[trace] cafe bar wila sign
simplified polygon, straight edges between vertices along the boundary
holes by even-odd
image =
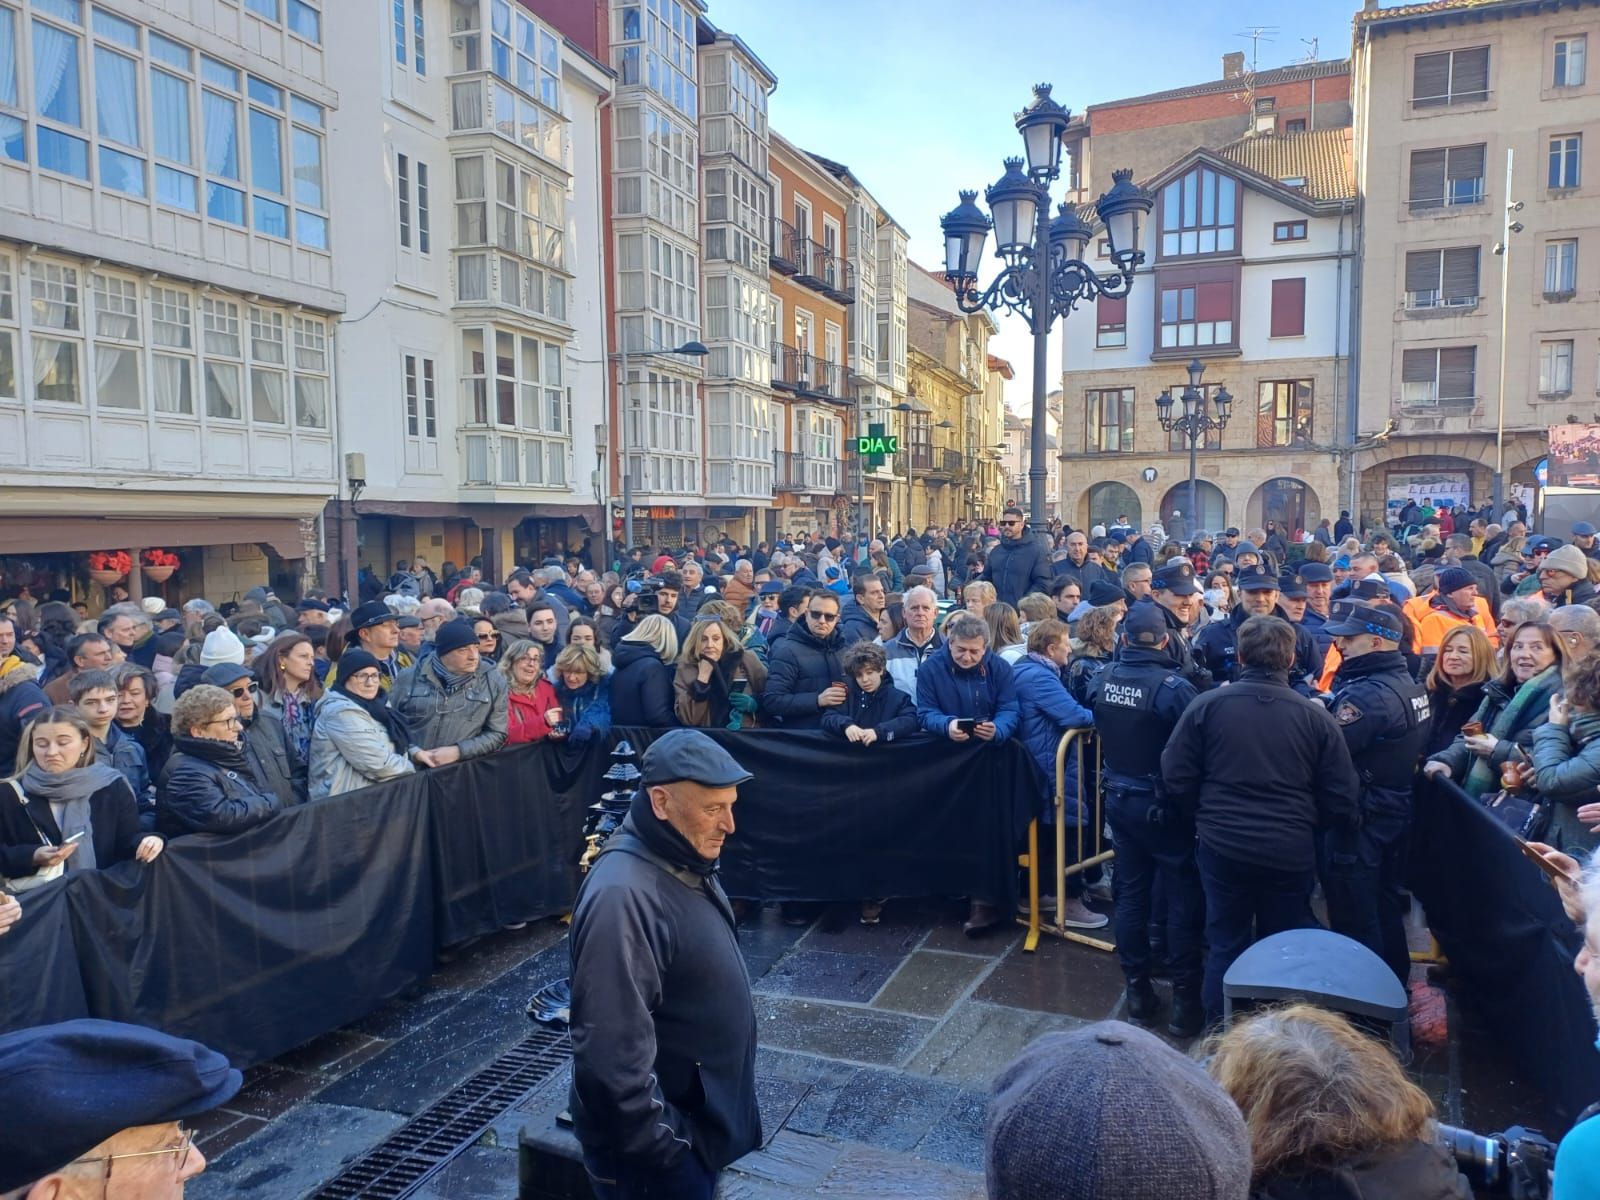
[[[869,434],[855,438],[856,454],[874,466],[881,466],[888,455],[898,454],[900,448],[900,441],[898,435],[886,434],[881,424],[869,424]]]

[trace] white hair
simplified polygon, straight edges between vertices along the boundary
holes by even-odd
[[[925,599],[937,609],[937,596],[931,588],[920,585],[916,585],[905,591],[902,597],[902,606],[911,601],[913,597]]]

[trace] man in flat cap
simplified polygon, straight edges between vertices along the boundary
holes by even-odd
[[[174,1200],[183,1194],[185,1182],[205,1170],[206,1160],[180,1122],[226,1103],[239,1089],[243,1078],[223,1056],[198,1043],[142,1027],[101,1020],[81,1019],[0,1035],[0,1196],[8,1200]]]
[[[641,781],[622,826],[608,840],[585,879],[571,920],[571,1026],[573,1078],[569,1104],[597,1200],[642,1200],[646,1197],[711,1200],[719,1170],[758,1145],[762,1132],[754,1085],[755,1019],[732,908],[715,875],[723,842],[735,829],[732,813],[738,785],[752,778],[729,754],[699,730],[677,729],[658,738],[644,754]]]

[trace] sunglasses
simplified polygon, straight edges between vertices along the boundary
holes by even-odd
[[[228,687],[229,694],[236,698],[240,698],[249,695],[251,688],[247,685],[236,688]]]
[[[837,621],[839,615],[836,613],[827,613],[809,609],[807,615],[811,618],[822,622],[829,623]]]

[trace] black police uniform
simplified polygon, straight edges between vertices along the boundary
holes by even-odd
[[[1214,683],[1218,685],[1236,680],[1239,673],[1237,646],[1239,628],[1250,615],[1241,602],[1230,612],[1228,621],[1211,623],[1205,626],[1195,638],[1193,649],[1198,664],[1209,672]],[[1289,622],[1296,633],[1295,659],[1289,675],[1290,687],[1308,698],[1314,693],[1312,683],[1322,674],[1324,654],[1318,650],[1315,637],[1304,625]],[[1279,606],[1274,612],[1287,622],[1288,617]]]
[[[1147,990],[1153,963],[1149,932],[1153,893],[1159,878],[1166,906],[1167,949],[1174,985],[1174,1025],[1181,1024],[1186,1010],[1200,1021],[1201,937],[1204,920],[1203,898],[1194,855],[1195,832],[1192,818],[1166,803],[1159,758],[1174,726],[1199,691],[1179,675],[1179,661],[1167,651],[1123,643],[1119,658],[1099,675],[1089,691],[1101,750],[1104,809],[1116,848],[1114,928],[1120,962],[1132,990],[1142,985]]]
[[[1189,630],[1172,612],[1157,604],[1163,616],[1168,636],[1167,653],[1173,658],[1178,674],[1198,692],[1206,690],[1213,684],[1210,674],[1197,660],[1190,642]],[[1169,561],[1153,574],[1152,587],[1155,591],[1171,590],[1181,595],[1196,595],[1200,592],[1192,564],[1181,558]],[[1125,645],[1120,639],[1113,657],[1120,659]],[[1156,603],[1153,597],[1138,603]]]
[[[1403,983],[1409,979],[1410,959],[1403,926],[1404,908],[1401,884],[1404,851],[1411,821],[1413,777],[1428,738],[1430,714],[1426,688],[1414,681],[1399,650],[1383,650],[1344,660],[1334,678],[1329,708],[1344,737],[1361,781],[1360,806],[1363,821],[1359,830],[1331,830],[1323,834],[1318,858],[1331,928],[1358,941],[1380,955]],[[1392,640],[1400,636],[1393,614],[1368,605],[1354,605],[1342,622],[1329,623],[1333,633],[1374,632]]]

